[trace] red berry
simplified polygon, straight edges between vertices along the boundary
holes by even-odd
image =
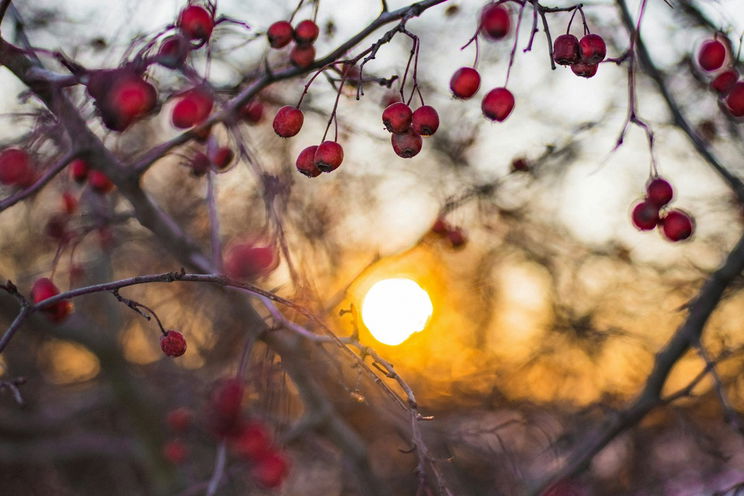
[[[182,35],[174,35],[168,37],[163,40],[158,51],[157,62],[162,66],[173,69],[180,67],[185,61],[190,48],[188,41]]]
[[[196,5],[190,5],[181,11],[178,22],[179,28],[186,37],[193,40],[204,41],[208,40],[214,27],[214,20],[211,14],[203,7]]]
[[[75,159],[69,164],[70,170],[71,175],[74,181],[78,183],[83,183],[87,179],[89,167],[87,163],[82,159]]]
[[[401,102],[397,102],[386,107],[382,114],[382,121],[388,131],[396,134],[405,133],[409,128],[412,121],[412,112],[409,106]]]
[[[309,177],[316,177],[322,173],[316,166],[314,160],[316,151],[319,146],[314,145],[306,148],[301,151],[296,160],[296,167],[299,172]]]
[[[688,214],[680,210],[674,209],[667,212],[667,213],[660,221],[663,233],[667,239],[674,242],[684,240],[690,237],[694,230],[694,221]]]
[[[317,38],[319,34],[319,28],[316,23],[311,20],[303,20],[294,28],[294,35],[295,41],[299,44],[312,44]]]
[[[59,290],[49,278],[40,278],[34,284],[31,291],[31,298],[34,304],[38,304],[43,301],[59,294]],[[57,323],[62,321],[72,312],[72,306],[70,302],[66,300],[62,300],[52,305],[45,306],[42,310],[50,321]]]
[[[506,36],[510,29],[510,19],[508,11],[502,5],[490,4],[483,8],[480,19],[480,32],[487,38],[494,40],[498,40]]]
[[[455,97],[463,99],[467,99],[473,96],[478,91],[480,84],[480,75],[475,69],[468,67],[464,67],[457,70],[453,75],[450,82],[450,89]]]
[[[669,203],[673,197],[673,189],[670,183],[663,178],[657,177],[649,182],[646,187],[647,197],[647,201],[660,208]]]
[[[275,452],[270,452],[265,454],[253,466],[251,472],[253,476],[260,485],[269,488],[279,487],[286,477],[289,469],[287,460],[281,453]]]
[[[45,229],[46,234],[53,239],[60,241],[65,241],[69,235],[67,228],[68,216],[61,214],[57,214],[50,218]]]
[[[171,430],[177,433],[185,432],[192,425],[194,417],[193,413],[189,408],[183,407],[182,407],[169,411],[166,417],[166,423]]]
[[[229,278],[239,280],[252,280],[265,275],[272,271],[278,265],[279,261],[275,247],[271,245],[261,246],[250,242],[236,243],[228,250],[225,258],[224,267],[225,273]]]
[[[279,21],[272,24],[267,31],[267,36],[271,47],[277,49],[283,48],[285,46],[293,39],[294,31],[290,23],[286,21]]]
[[[431,230],[437,234],[443,235],[447,233],[450,229],[449,225],[444,218],[438,217],[432,226]]]
[[[553,58],[556,63],[560,65],[570,65],[578,63],[581,59],[581,52],[578,39],[574,35],[568,34],[564,34],[557,37],[554,42],[553,51]]]
[[[183,463],[189,454],[189,450],[181,440],[175,439],[167,442],[163,447],[163,456],[170,462],[177,465]]]
[[[125,77],[113,86],[108,93],[102,114],[108,112],[110,120],[107,124],[105,115],[104,121],[110,129],[117,131],[122,131],[136,120],[148,114],[155,108],[157,101],[157,93],[154,86],[137,76],[131,75]]]
[[[294,136],[299,133],[304,121],[304,116],[301,110],[293,106],[283,106],[278,110],[273,122],[273,128],[276,134],[282,137],[286,138]]]
[[[449,228],[446,234],[448,239],[451,243],[452,247],[457,248],[464,246],[467,241],[464,231],[459,227]]]
[[[160,337],[160,343],[161,349],[165,355],[172,357],[179,357],[185,353],[187,345],[185,338],[180,332],[173,330],[168,330],[165,334]]]
[[[406,133],[400,134],[392,134],[391,139],[392,147],[397,155],[403,158],[411,158],[419,153],[422,147],[422,137],[410,129]]]
[[[729,111],[733,116],[740,117],[744,116],[744,82],[737,82],[732,88],[727,96],[726,103]]]
[[[27,177],[33,174],[31,166],[31,159],[26,151],[16,148],[8,148],[0,152],[0,183],[8,185],[23,185]]]
[[[422,106],[413,112],[411,124],[413,131],[422,136],[431,136],[436,132],[439,126],[439,118],[438,114],[434,108],[430,106]]]
[[[88,182],[91,188],[96,192],[100,194],[105,194],[109,192],[113,189],[114,185],[108,177],[102,172],[95,170],[91,170],[88,175]]]
[[[343,160],[344,154],[342,146],[334,141],[326,140],[318,146],[314,156],[314,163],[316,168],[322,172],[330,172],[338,168],[341,164]]]
[[[242,428],[241,415],[242,400],[244,393],[244,388],[242,382],[235,378],[230,378],[219,381],[212,393],[210,401],[210,414],[212,426],[215,434],[221,437],[233,437],[239,434]]]
[[[255,461],[260,460],[270,452],[270,438],[264,427],[257,422],[249,422],[242,426],[240,431],[235,438],[233,438],[231,446],[236,454],[250,461]]]
[[[290,60],[293,65],[300,68],[306,68],[311,66],[315,59],[315,49],[313,45],[303,45],[297,44],[292,49],[290,53]]]
[[[482,104],[482,112],[488,119],[501,122],[505,120],[510,114],[514,107],[515,101],[511,92],[505,88],[495,88],[488,93],[483,99]]]
[[[528,172],[530,167],[528,161],[524,158],[520,157],[514,159],[511,164],[511,170],[515,172]]]
[[[78,201],[72,193],[68,192],[64,192],[62,196],[63,204],[63,208],[65,212],[69,215],[73,214],[77,209],[78,205]]]
[[[262,120],[264,113],[264,106],[262,102],[256,100],[252,100],[243,106],[240,111],[241,116],[249,123],[254,124],[258,123]]]
[[[589,78],[593,77],[596,73],[598,69],[598,64],[586,64],[582,62],[571,65],[572,72],[578,76],[582,77]]]
[[[596,34],[590,34],[585,36],[580,40],[579,44],[581,56],[581,61],[586,64],[597,64],[606,58],[606,45],[602,37]]]
[[[632,221],[635,227],[640,230],[652,230],[659,222],[659,207],[647,200],[643,200],[635,205],[631,215]]]
[[[698,53],[698,62],[702,69],[706,71],[712,71],[718,69],[722,66],[726,56],[726,49],[723,43],[717,40],[707,40],[702,44]]]
[[[739,76],[738,72],[734,69],[729,69],[716,76],[710,84],[711,89],[723,96],[727,94],[734,86],[738,80]]]
[[[192,175],[198,177],[202,176],[208,172],[210,164],[210,160],[208,156],[201,152],[197,152],[192,158],[189,164],[192,170],[191,171]]]
[[[211,153],[209,158],[211,162],[216,168],[220,170],[224,169],[230,165],[234,158],[234,152],[228,147],[219,147]]]
[[[204,90],[199,88],[194,88],[182,94],[180,99],[173,108],[172,113],[172,122],[175,127],[185,129],[200,124],[206,120],[211,112],[214,103],[211,95]]]

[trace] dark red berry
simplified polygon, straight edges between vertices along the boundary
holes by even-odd
[[[592,65],[603,61],[606,55],[606,45],[602,37],[596,34],[590,34],[581,38],[579,43],[581,58],[581,62]]]
[[[502,122],[510,115],[514,107],[515,101],[511,92],[505,88],[494,88],[483,98],[482,105],[482,113],[490,120]]]
[[[74,181],[78,183],[83,183],[87,179],[89,168],[88,164],[82,159],[74,159],[69,165],[70,169],[70,173]]]
[[[168,426],[173,432],[179,433],[186,432],[192,424],[194,419],[194,415],[190,408],[182,407],[169,411],[166,417],[166,422]]]
[[[194,88],[182,94],[180,99],[173,108],[172,113],[172,122],[175,127],[185,129],[200,124],[206,120],[211,112],[214,102],[212,97],[206,90],[199,88]]]
[[[294,35],[295,41],[299,44],[312,44],[317,38],[319,34],[319,28],[316,23],[311,20],[303,20],[294,29]]]
[[[196,152],[194,156],[190,159],[189,166],[191,167],[191,171],[192,175],[198,177],[202,176],[208,172],[210,164],[210,159],[205,153],[201,152]]]
[[[431,229],[434,233],[442,235],[446,234],[450,229],[449,225],[444,218],[440,216],[436,220],[433,224]]]
[[[293,39],[294,31],[290,23],[286,21],[279,21],[272,24],[267,31],[267,36],[271,47],[277,49],[283,48],[285,46]]]
[[[251,242],[244,242],[235,244],[229,248],[225,257],[224,267],[225,273],[229,278],[239,280],[252,280],[265,275],[272,271],[278,264],[279,260],[274,246],[270,245],[258,245]]]
[[[413,112],[412,116],[411,127],[413,131],[422,136],[431,136],[436,132],[439,126],[439,115],[433,107],[427,105],[420,107]]]
[[[411,158],[419,153],[422,147],[422,137],[410,129],[406,133],[400,134],[391,134],[391,141],[393,149],[397,155],[403,158]]]
[[[647,201],[660,208],[669,203],[672,199],[674,194],[671,184],[663,178],[658,177],[651,180],[646,187],[647,197]]]
[[[304,116],[301,110],[293,106],[282,106],[277,112],[273,121],[273,128],[276,134],[282,137],[286,138],[294,136],[299,133],[304,121]]]
[[[240,113],[241,115],[248,123],[253,124],[259,123],[263,119],[264,111],[264,107],[263,103],[257,100],[250,101],[241,108]]]
[[[51,238],[62,242],[69,238],[69,234],[67,228],[68,216],[63,214],[58,214],[51,217],[48,221],[45,228],[45,233]]]
[[[459,248],[465,245],[467,241],[464,231],[459,227],[453,227],[448,230],[446,234],[451,246],[455,248]]]
[[[478,91],[480,84],[480,75],[475,69],[468,67],[464,67],[457,70],[453,75],[450,82],[450,89],[455,97],[463,99],[467,99],[473,96]]]
[[[684,240],[690,237],[694,230],[694,221],[688,214],[680,210],[674,209],[667,212],[660,222],[664,236],[669,240],[674,242]]]
[[[269,435],[264,427],[259,422],[248,422],[242,426],[240,432],[232,440],[231,447],[235,454],[252,462],[260,460],[268,454],[271,450],[271,443]]]
[[[23,185],[27,177],[33,174],[30,157],[26,151],[16,148],[8,148],[0,151],[0,183],[8,185]]]
[[[303,45],[297,44],[292,49],[290,53],[290,60],[293,65],[300,68],[306,68],[311,66],[315,59],[315,49],[313,45]]]
[[[306,148],[301,151],[296,160],[296,167],[299,172],[309,177],[316,177],[322,173],[316,166],[314,160],[316,151],[319,146],[314,145]]]
[[[234,152],[228,147],[220,147],[210,153],[209,157],[211,162],[217,169],[221,170],[227,168],[234,159]]]
[[[208,40],[214,27],[214,20],[211,14],[203,7],[196,5],[190,5],[181,11],[178,22],[178,25],[182,33],[188,38],[193,40],[204,41]]]
[[[160,342],[161,349],[165,355],[172,357],[179,357],[185,353],[187,345],[185,338],[180,332],[173,330],[168,330],[165,335],[161,335]]]
[[[338,168],[342,163],[344,155],[343,149],[341,145],[334,141],[327,140],[320,144],[315,152],[314,163],[317,169],[323,172],[330,172]]]
[[[632,221],[635,227],[640,230],[652,230],[659,222],[659,207],[647,200],[643,200],[635,205],[631,215]]]
[[[578,76],[586,78],[590,78],[594,76],[598,69],[598,64],[586,64],[582,62],[571,65],[572,72]]]
[[[711,89],[720,94],[718,95],[725,96],[732,89],[738,80],[739,76],[738,72],[734,69],[729,69],[716,76],[710,84]]]
[[[555,62],[560,65],[570,65],[578,63],[581,59],[581,53],[578,39],[574,35],[568,34],[564,34],[557,37],[554,42],[553,51],[553,58]]]
[[[394,133],[405,133],[411,125],[412,119],[412,112],[409,106],[401,102],[397,102],[386,107],[382,114],[382,121],[388,131]]]
[[[210,400],[210,420],[215,434],[221,437],[233,437],[239,435],[242,428],[241,413],[242,401],[244,393],[244,388],[243,384],[239,379],[233,378],[219,380],[213,391]]]
[[[34,284],[31,291],[31,299],[35,305],[54,296],[59,294],[59,290],[49,278],[40,278]],[[45,306],[42,310],[49,320],[56,323],[62,322],[72,311],[72,306],[70,302],[66,300],[62,300],[50,305]]]
[[[268,488],[274,488],[280,486],[286,477],[289,469],[287,460],[280,452],[271,452],[263,455],[251,468],[251,473],[255,480],[262,486]]]
[[[72,193],[68,192],[64,192],[62,196],[63,206],[63,210],[69,215],[73,214],[77,210],[78,206],[78,201]]]
[[[180,67],[185,61],[190,49],[188,41],[182,35],[175,35],[165,38],[161,44],[158,52],[157,61],[160,64],[165,67],[173,69]]]
[[[528,172],[530,167],[528,161],[524,158],[520,157],[514,159],[511,164],[511,170],[515,172]]]
[[[178,465],[185,461],[189,454],[188,448],[180,439],[175,439],[167,442],[163,447],[163,456],[171,463]]]
[[[483,8],[480,19],[480,32],[487,38],[493,40],[497,40],[501,39],[507,35],[510,29],[510,19],[508,11],[502,5],[490,4]]]
[[[729,93],[726,100],[726,104],[730,112],[733,116],[740,117],[744,116],[744,82],[737,82],[732,88]]]
[[[105,194],[109,192],[113,189],[114,185],[108,177],[102,172],[95,170],[91,170],[88,175],[88,182],[93,191],[100,194]]]
[[[722,66],[726,56],[726,49],[723,43],[717,40],[707,40],[702,44],[698,53],[698,62],[702,69],[706,71],[711,71],[719,69]]]

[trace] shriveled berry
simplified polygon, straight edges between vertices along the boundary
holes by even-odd
[[[283,48],[285,46],[293,39],[294,31],[290,23],[286,21],[279,21],[272,24],[267,31],[267,36],[271,47],[277,49]]]
[[[190,5],[181,11],[178,22],[178,25],[181,31],[187,38],[204,42],[210,38],[214,25],[214,20],[211,14],[203,7],[196,5]]]
[[[511,23],[508,11],[502,5],[490,4],[483,8],[480,19],[480,32],[487,38],[493,40],[499,40],[506,36],[509,32]]]
[[[294,29],[294,39],[299,44],[312,44],[317,38],[319,34],[319,28],[316,23],[311,20],[302,20]]]
[[[290,52],[290,60],[293,65],[300,68],[306,68],[311,66],[315,59],[315,49],[313,45],[304,45],[296,44]]]
[[[571,70],[578,76],[586,78],[590,78],[594,76],[597,72],[598,68],[598,64],[586,64],[582,62],[571,65]]]
[[[738,72],[734,69],[728,69],[717,76],[711,81],[710,86],[712,90],[716,91],[719,95],[724,96],[732,89],[738,80],[739,76]]]
[[[265,275],[272,271],[278,265],[279,260],[276,249],[273,245],[260,245],[249,242],[235,244],[228,249],[225,259],[224,266],[225,273],[229,278],[239,280],[252,280]]]
[[[263,103],[257,100],[251,100],[242,107],[240,111],[240,114],[248,123],[253,124],[259,123],[263,119],[264,111],[264,107]]]
[[[168,426],[173,432],[179,433],[186,432],[192,424],[194,419],[194,415],[191,409],[185,407],[182,407],[169,411],[166,417],[166,422]]]
[[[174,69],[182,66],[185,61],[190,49],[188,41],[182,35],[175,35],[167,37],[163,40],[158,51],[157,62],[161,65],[168,68]]]
[[[659,222],[659,207],[647,200],[643,200],[635,205],[632,211],[631,218],[634,226],[640,230],[652,230]]]
[[[34,304],[38,304],[58,294],[59,290],[49,278],[40,278],[34,284],[31,291],[31,298]],[[49,320],[56,323],[62,322],[72,311],[72,306],[70,302],[66,300],[62,300],[50,305],[45,306],[41,309]]]
[[[228,147],[220,147],[210,153],[210,161],[217,169],[221,170],[227,168],[234,159],[234,152]]]
[[[286,138],[294,136],[301,130],[304,120],[304,116],[301,110],[293,106],[282,106],[277,112],[273,121],[273,128],[276,134],[282,137]]]
[[[210,164],[210,159],[205,153],[201,152],[196,152],[194,156],[190,159],[189,165],[191,168],[191,172],[193,176],[198,177],[202,176],[208,172]]]
[[[88,182],[92,190],[100,194],[105,194],[111,191],[114,187],[114,185],[108,177],[102,172],[95,170],[91,170],[88,175]]]
[[[581,59],[581,52],[578,39],[574,35],[568,34],[564,34],[557,37],[554,42],[553,51],[553,58],[555,62],[560,65],[570,65],[578,63]]]
[[[18,148],[8,148],[0,151],[0,183],[8,185],[23,185],[26,177],[32,174],[31,159],[27,152]]]
[[[265,454],[252,466],[251,473],[254,479],[262,486],[268,488],[274,488],[280,486],[285,479],[287,475],[289,468],[287,460],[281,453],[273,451]]]
[[[257,422],[248,422],[241,427],[240,433],[232,439],[231,447],[235,453],[237,455],[253,462],[259,460],[268,454],[271,450],[271,442],[269,434],[263,426]]]
[[[89,167],[86,161],[82,159],[74,159],[69,165],[71,175],[74,181],[78,183],[82,183],[86,180],[88,175]]]
[[[737,82],[730,91],[726,99],[726,104],[729,111],[733,116],[740,117],[744,116],[744,82]]]
[[[674,193],[671,184],[663,178],[658,177],[651,180],[646,187],[647,197],[647,201],[660,208],[667,204],[672,200]]]
[[[450,81],[450,89],[455,97],[463,99],[467,99],[473,96],[478,91],[480,84],[480,75],[475,69],[468,67],[464,67],[457,70],[453,75]]]
[[[185,353],[187,346],[186,340],[182,334],[175,330],[168,330],[165,334],[160,337],[160,343],[161,349],[165,355],[172,357],[179,357]]]
[[[163,445],[163,456],[172,464],[178,465],[184,462],[189,454],[189,450],[183,441],[177,439],[169,441]]]
[[[689,238],[694,231],[694,221],[690,215],[678,209],[674,209],[667,212],[660,222],[664,236],[669,240],[675,242],[684,240]]]
[[[344,154],[342,146],[334,141],[327,140],[320,144],[315,152],[314,161],[316,168],[322,172],[331,172],[340,166],[343,160]]]
[[[411,124],[413,131],[422,136],[431,136],[436,132],[439,126],[439,115],[433,107],[426,105],[421,107],[420,107],[413,112]]]
[[[403,158],[411,158],[419,153],[422,147],[422,137],[413,131],[410,128],[407,132],[400,134],[392,134],[391,141],[393,149],[397,155]]]
[[[199,88],[194,88],[182,94],[180,99],[173,108],[172,113],[172,123],[176,128],[186,129],[204,122],[209,116],[213,107],[214,102],[212,97],[206,90]]]
[[[382,121],[388,131],[394,133],[405,133],[411,125],[412,119],[412,112],[409,106],[402,102],[397,102],[386,107],[382,114]]]
[[[301,151],[296,160],[296,167],[299,172],[309,177],[316,177],[322,173],[316,166],[314,160],[316,151],[318,147],[317,144],[306,148]]]
[[[589,34],[582,37],[579,43],[581,57],[581,61],[586,64],[597,64],[602,61],[603,61],[606,55],[606,44],[602,37],[596,34]]]
[[[726,49],[723,43],[717,40],[707,40],[701,45],[697,59],[700,67],[706,71],[711,71],[719,69],[722,66],[726,56]]]
[[[508,89],[504,88],[494,88],[483,98],[482,105],[482,113],[490,120],[502,122],[509,116],[513,109],[515,102],[514,97]]]

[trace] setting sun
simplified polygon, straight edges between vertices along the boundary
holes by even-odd
[[[415,332],[421,332],[426,325],[433,311],[431,299],[426,291],[413,280],[402,278],[395,278],[382,280],[374,284],[365,295],[362,307],[362,320],[376,340],[384,344],[391,345],[397,345],[403,342]]]

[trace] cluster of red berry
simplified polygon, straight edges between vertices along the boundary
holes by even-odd
[[[717,93],[725,109],[734,117],[744,117],[744,81],[739,81],[739,73],[733,66],[733,59],[729,54],[728,39],[725,43],[717,39],[703,41],[698,53],[697,60],[700,67],[707,72],[719,71],[710,83],[710,88]]]
[[[557,37],[554,43],[553,52],[553,58],[556,64],[570,66],[573,72],[580,77],[591,78],[597,73],[599,63],[605,59],[606,53],[606,45],[603,38],[596,34],[587,33],[579,41],[573,34],[567,33]]]
[[[403,158],[410,158],[418,154],[422,148],[423,142],[422,137],[432,136],[439,127],[439,115],[432,106],[422,105],[414,111],[406,104],[400,101],[392,103],[383,110],[382,121],[385,127],[391,134],[391,142],[394,153]]]
[[[315,61],[315,49],[313,45],[319,35],[319,28],[315,22],[311,20],[303,20],[294,27],[287,21],[279,21],[272,24],[267,31],[267,36],[271,47],[275,49],[280,49],[286,46],[293,40],[296,42],[290,52],[290,60],[293,65],[300,68],[307,68]]]
[[[443,217],[438,217],[434,224],[432,225],[431,230],[435,234],[446,237],[453,248],[459,248],[463,246],[467,243],[467,238],[464,231],[461,227],[453,226],[446,221]]]
[[[649,181],[646,187],[646,197],[634,205],[631,216],[634,226],[640,230],[651,230],[659,226],[666,239],[675,242],[687,239],[694,233],[694,219],[684,211],[677,209],[661,210],[670,203],[674,195],[673,189],[670,183],[662,178],[656,177]]]

